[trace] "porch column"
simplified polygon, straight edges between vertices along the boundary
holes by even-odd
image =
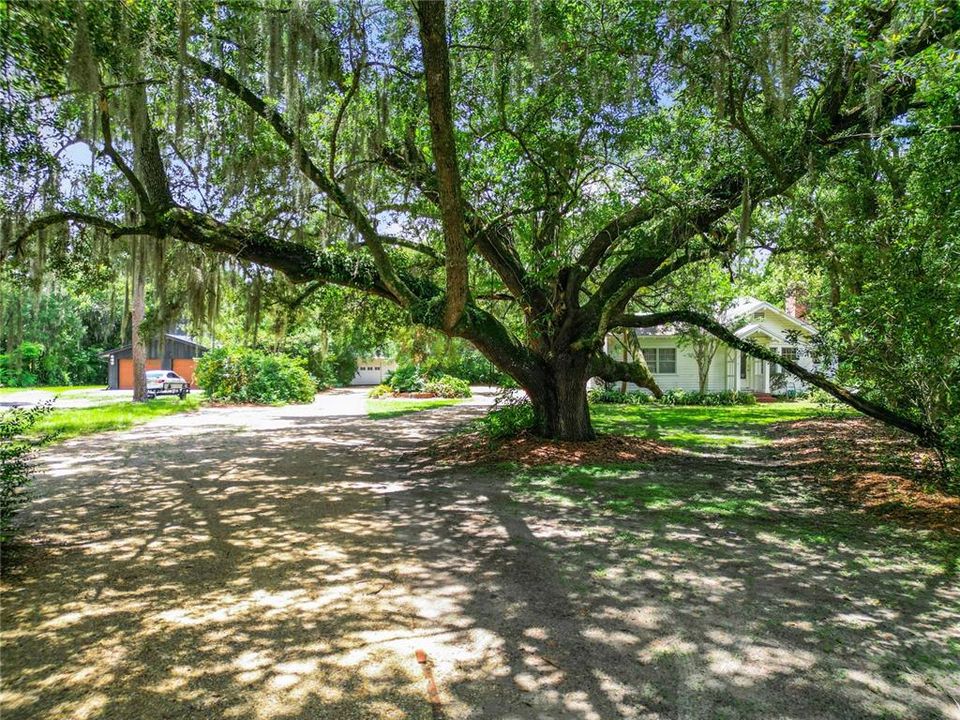
[[[764,392],[770,394],[770,385],[769,381],[770,371],[770,362],[763,360],[764,388]]]
[[[738,393],[740,390],[741,366],[743,353],[739,350],[735,350],[734,389]]]

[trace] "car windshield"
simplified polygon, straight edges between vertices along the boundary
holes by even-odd
[[[165,373],[162,371],[146,371],[146,377],[151,378],[156,378],[163,377]]]

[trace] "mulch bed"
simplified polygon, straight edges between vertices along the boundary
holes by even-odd
[[[910,527],[939,530],[960,535],[960,498],[934,489],[938,466],[932,453],[919,447],[906,435],[868,419],[814,419],[777,424],[770,429],[774,442],[772,455],[783,461],[785,468],[798,473],[802,479],[825,487],[849,502],[873,514]]]
[[[608,464],[644,462],[675,454],[676,450],[666,445],[632,436],[601,435],[595,441],[573,442],[547,440],[527,434],[499,441],[490,441],[479,433],[468,433],[444,438],[432,445],[430,455],[432,460],[444,464],[467,464],[478,465],[510,462],[525,466],[551,465]]]

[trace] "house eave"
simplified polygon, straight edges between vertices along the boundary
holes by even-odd
[[[204,352],[208,351],[208,348],[194,341],[186,339],[184,336],[175,335],[170,333],[165,333],[164,336],[166,339],[192,346],[197,349]],[[103,352],[99,354],[99,358],[107,359],[111,355],[131,349],[132,343],[127,344]]]

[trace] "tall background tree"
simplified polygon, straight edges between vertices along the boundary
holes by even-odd
[[[139,235],[195,245],[283,273],[294,283],[334,282],[395,304],[410,321],[468,341],[529,393],[540,434],[573,440],[593,437],[584,385],[592,375],[658,389],[643,364],[611,359],[602,350],[605,335],[629,327],[685,321],[766,360],[765,350],[736,338],[706,315],[684,308],[637,313],[674,273],[699,263],[751,253],[777,241],[774,220],[804,211],[836,167],[889,128],[920,133],[956,124],[928,109],[957,83],[958,6],[952,2],[679,2],[517,3],[273,2],[140,2],[13,4],[6,17],[6,157],[17,181],[4,195],[15,249],[24,254],[40,230],[58,225],[91,228],[109,238]],[[882,396],[864,397],[784,361],[790,370],[861,410],[942,446],[941,427]],[[64,165],[62,150],[81,135],[97,151],[91,168],[42,207],[29,190]],[[89,132],[107,115],[130,120],[109,139]],[[134,223],[121,212],[121,202],[140,210]]]

